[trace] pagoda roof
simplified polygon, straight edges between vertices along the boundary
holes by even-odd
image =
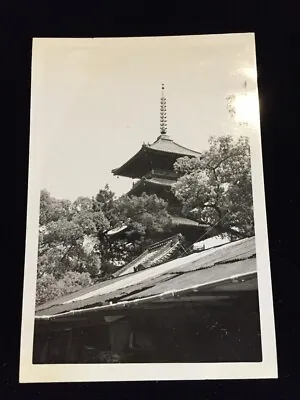
[[[126,176],[134,178],[140,176],[139,166],[141,159],[143,159],[146,153],[155,154],[159,156],[169,155],[175,159],[186,156],[191,157],[200,157],[201,153],[187,148],[182,146],[175,142],[166,134],[161,134],[156,141],[151,144],[143,144],[140,150],[132,157],[120,167],[112,170],[112,173],[115,175]]]
[[[167,134],[161,134],[157,139],[156,141],[151,144],[146,145],[146,147],[152,150],[155,150],[170,153],[177,154],[183,156],[187,156],[198,157],[201,155],[200,153],[182,146],[173,141]]]
[[[206,224],[200,223],[191,219],[180,216],[174,215],[170,215],[172,227],[182,227],[192,228],[196,231],[209,229],[210,226]],[[124,224],[118,228],[110,230],[107,234],[111,237],[113,237],[116,235],[121,233],[121,234],[127,230],[128,226]]]
[[[128,193],[129,195],[133,195],[137,192],[135,191],[140,191],[145,185],[154,186],[158,186],[162,187],[171,188],[171,187],[176,181],[169,179],[156,177],[152,177],[150,178],[143,178],[134,184],[132,188]]]
[[[153,178],[146,178],[141,181],[152,184],[156,185],[167,186],[172,186],[176,181],[170,179],[155,177],[151,177]]]
[[[145,269],[156,266],[163,263],[167,261],[171,258],[176,255],[176,251],[180,245],[182,241],[181,235],[175,235],[164,240],[156,243],[151,246],[143,252],[143,253],[128,264],[113,274],[113,278],[119,276],[134,272],[136,267],[142,264]]]
[[[179,216],[172,216],[171,214],[172,225],[177,226],[191,226],[197,228],[201,228],[208,229],[209,227],[210,226],[206,224],[202,224],[196,221],[192,220],[191,219]]]

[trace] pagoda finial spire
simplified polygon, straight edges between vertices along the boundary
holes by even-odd
[[[160,104],[160,133],[162,134],[166,134],[167,132],[167,117],[166,100],[164,90],[165,89],[164,84],[162,84],[162,88]]]

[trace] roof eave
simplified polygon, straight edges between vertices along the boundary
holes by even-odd
[[[153,152],[151,153],[164,155],[166,154],[178,156],[178,158],[184,157],[188,157],[192,158],[195,157],[199,157],[202,155],[199,153],[197,151],[195,155],[189,154],[182,154],[175,152],[163,150],[155,149],[150,146],[152,145],[148,145],[144,144],[138,152],[126,162],[121,166],[112,170],[112,174],[122,176],[127,176],[127,175],[124,170],[132,164],[140,155],[146,151]],[[185,150],[192,151],[192,150],[184,148]]]
[[[150,302],[158,299],[162,299],[171,298],[175,295],[183,295],[192,292],[199,291],[213,287],[218,284],[225,284],[229,282],[232,282],[241,280],[257,278],[257,270],[250,271],[252,272],[233,275],[222,279],[192,286],[187,288],[169,291],[156,295],[149,296],[126,301],[126,300],[112,304],[91,307],[83,309],[77,309],[53,315],[45,315],[35,316],[35,321],[49,321],[53,320],[62,319],[68,316],[76,316],[98,312],[105,312],[118,309],[123,310],[136,306],[142,305],[150,301]]]
[[[191,154],[183,154],[176,152],[164,150],[152,148],[151,145],[145,145],[146,148],[153,152],[157,153],[166,154],[166,153],[169,154],[177,155],[180,157],[200,157],[201,155],[200,153],[196,152],[195,152],[196,154],[195,155]],[[193,152],[192,150],[186,148],[182,148],[184,149]],[[179,145],[177,145],[180,147],[183,147]]]
[[[138,152],[127,161],[121,166],[112,170],[113,175],[126,176],[128,175],[123,175],[124,173],[124,169],[125,169],[135,160],[144,152],[147,147],[146,145],[143,145]]]

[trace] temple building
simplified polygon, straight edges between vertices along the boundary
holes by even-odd
[[[258,299],[255,237],[251,237],[222,245],[166,262],[149,269],[123,275],[94,285],[38,306],[35,315],[33,364],[113,363],[117,362],[134,363],[164,363],[179,362],[183,363],[242,362],[262,362],[260,332],[260,323]]]
[[[208,226],[183,216],[181,210],[182,206],[172,191],[172,185],[177,182],[178,176],[173,167],[176,160],[181,157],[201,157],[200,153],[182,146],[174,141],[167,133],[167,108],[164,85],[162,85],[162,90],[160,104],[160,134],[152,144],[143,144],[139,151],[120,167],[112,171],[113,175],[139,179],[133,185],[128,195],[140,196],[144,193],[149,194],[154,194],[163,199],[168,203],[168,209],[172,222],[172,234],[182,234],[188,243],[193,243],[207,232]]]

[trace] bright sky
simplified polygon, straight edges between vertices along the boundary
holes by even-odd
[[[226,134],[247,135],[259,128],[258,100],[256,78],[255,43],[253,34],[220,35],[148,38],[80,39],[35,39],[33,48],[32,79],[31,134],[39,136],[39,150],[41,162],[41,174],[40,189],[47,188],[53,196],[74,200],[79,196],[93,196],[107,183],[119,195],[126,192],[132,185],[131,179],[113,177],[111,170],[119,166],[138,151],[143,142],[153,142],[159,134],[159,111],[161,83],[165,83],[165,91],[167,99],[168,133],[178,144],[200,151],[207,147],[209,136]],[[226,96],[236,94],[236,120],[249,122],[249,127],[240,127],[229,116],[226,106]],[[247,90],[243,85],[247,78]]]

